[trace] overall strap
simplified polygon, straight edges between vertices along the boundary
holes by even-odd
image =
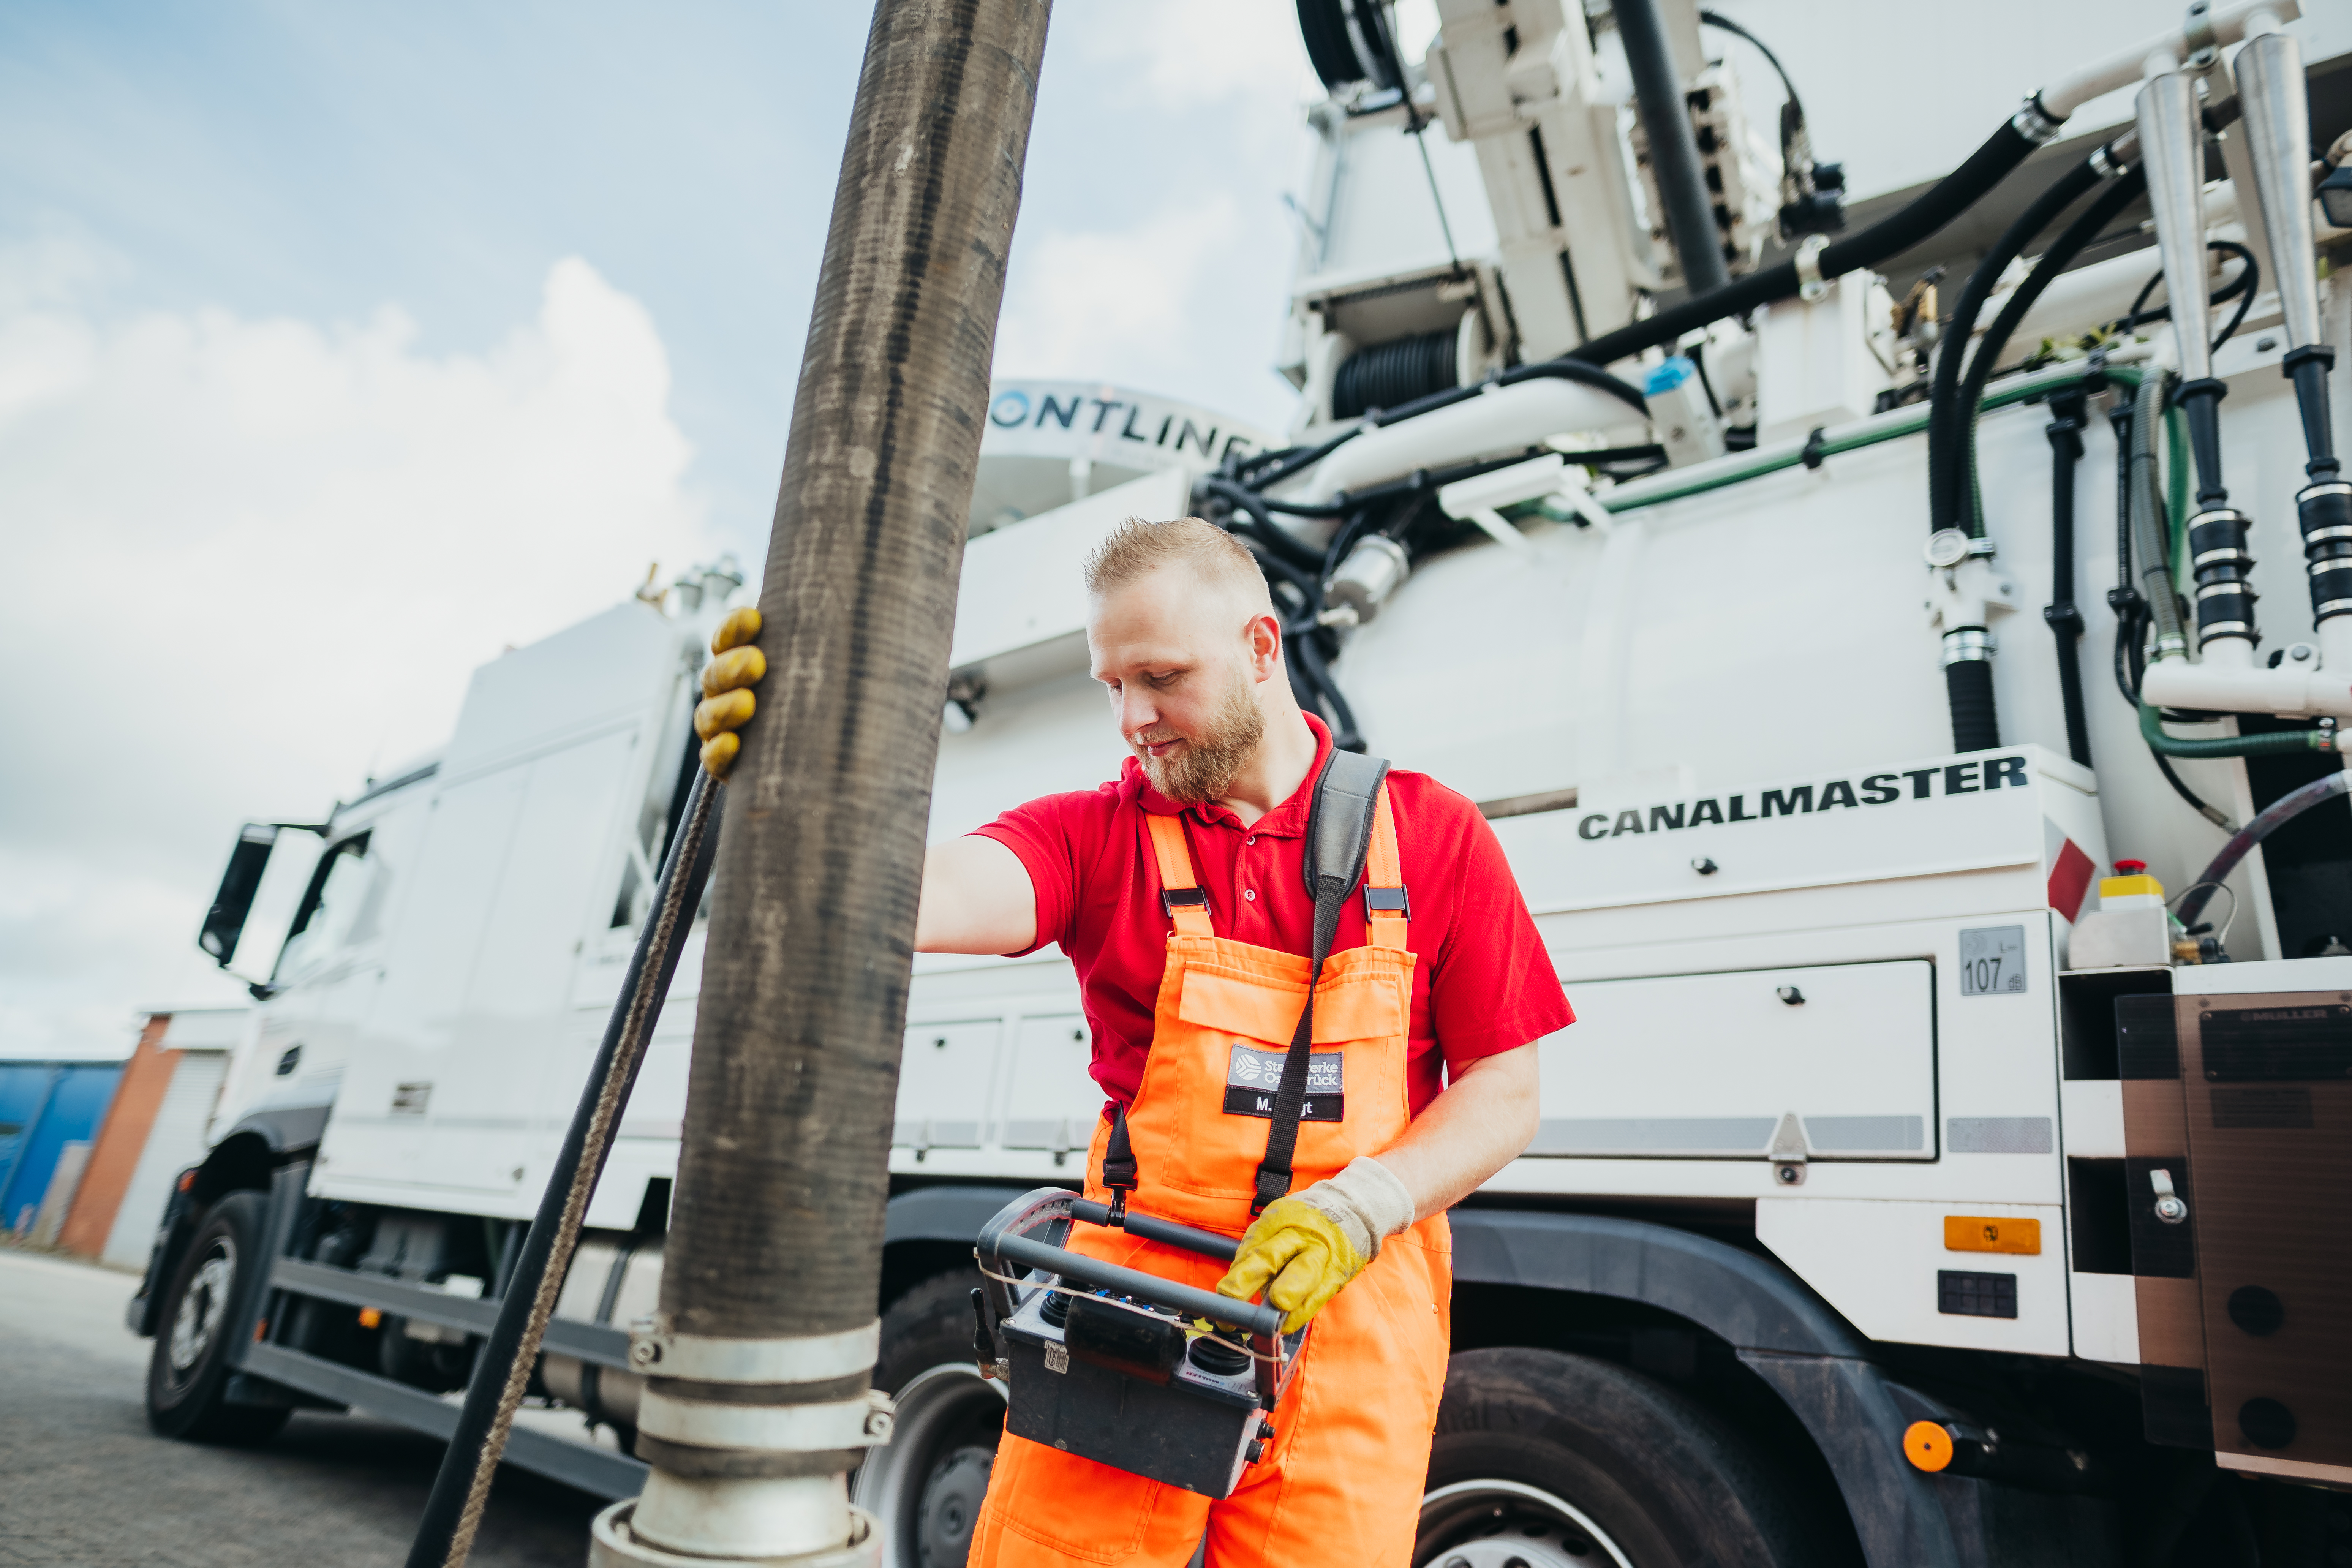
[[[1145,820],[1150,834],[1162,885],[1161,902],[1177,935],[1206,937],[1213,936],[1205,894],[1198,885],[1180,815],[1146,814]],[[1114,1207],[1123,1209],[1127,1195],[1139,1185],[1139,1163],[1133,1151],[1125,1107],[1115,1107],[1112,1129],[1106,1148],[1102,1172],[1103,1185],[1113,1193]]]
[[[1314,792],[1303,858],[1306,879],[1316,903],[1308,990],[1276,1090],[1265,1157],[1255,1174],[1253,1215],[1291,1190],[1297,1139],[1310,1071],[1314,994],[1333,942],[1341,909],[1364,873],[1377,816],[1385,816],[1385,761],[1333,749]]]
[[[1407,925],[1410,919],[1409,897],[1402,879],[1391,798],[1383,784],[1376,799],[1364,882],[1369,945],[1397,948],[1407,947]]]
[[[1213,935],[1205,892],[1201,889],[1194,873],[1181,815],[1145,814],[1154,846],[1162,886],[1161,900],[1163,910],[1173,921],[1175,935],[1207,937]]]

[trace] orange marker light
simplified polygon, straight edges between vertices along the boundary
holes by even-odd
[[[182,1173],[177,1184],[178,1190],[184,1193],[190,1190],[195,1183],[196,1170],[193,1167]]]
[[[1938,1474],[1949,1466],[1954,1457],[1953,1440],[1943,1426],[1936,1422],[1923,1419],[1911,1424],[1904,1433],[1903,1448],[1906,1459],[1918,1470]]]
[[[362,1329],[372,1330],[379,1328],[383,1322],[383,1313],[380,1309],[370,1307],[360,1309],[358,1321]]]
[[[2041,1222],[2038,1218],[1947,1215],[1943,1223],[1946,1250],[1954,1251],[2037,1256],[2042,1252]]]

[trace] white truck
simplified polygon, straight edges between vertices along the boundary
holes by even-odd
[[[935,837],[1112,773],[1122,752],[1086,671],[1078,559],[1117,519],[1199,511],[1232,525],[1267,563],[1302,695],[1341,735],[1480,800],[1517,874],[1580,1019],[1545,1042],[1537,1142],[1454,1214],[1454,1351],[1415,1562],[1486,1566],[2338,1563],[2352,1542],[2352,833],[2335,722],[2352,716],[2352,603],[2324,596],[2352,542],[2352,489],[2305,465],[2309,383],[2352,409],[2352,297],[2320,264],[2352,243],[2352,176],[2305,166],[2352,119],[2350,56],[2305,71],[2293,6],[2099,7],[2118,54],[2049,84],[2011,123],[2019,173],[1919,191],[1849,191],[1786,112],[1777,150],[1748,127],[1718,20],[1683,3],[1446,0],[1424,60],[1401,59],[1389,14],[1363,0],[1300,0],[1324,100],[1282,358],[1300,405],[1284,435],[1118,385],[1000,381],[987,410],[932,803]],[[446,1434],[597,1043],[694,765],[687,726],[701,648],[740,578],[722,563],[482,668],[448,746],[334,807],[223,1093],[206,1159],[181,1178],[131,1324],[154,1339],[150,1418],[171,1436],[255,1441],[299,1407],[351,1407]],[[900,1565],[961,1563],[1003,1409],[972,1359],[973,1233],[1023,1189],[1076,1181],[1101,1104],[1071,965],[1052,950],[1022,960],[917,959],[896,1121],[877,1375],[898,1416],[855,1482]],[[509,1459],[613,1497],[637,1488],[626,1324],[655,1306],[700,967],[691,940],[590,1214]],[[226,966],[277,850],[292,829],[246,827],[202,942]],[[2241,308],[2221,343],[2142,316],[2157,270]],[[1718,318],[1687,306],[1694,210],[1749,306]],[[2072,105],[2147,77],[2137,137],[2060,125]],[[1823,244],[1845,202],[1898,245],[1876,258]],[[1946,68],[2009,71],[2007,50],[1959,37]]]

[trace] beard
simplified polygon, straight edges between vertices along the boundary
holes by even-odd
[[[1223,797],[1237,773],[1258,746],[1264,732],[1264,716],[1253,698],[1248,679],[1238,673],[1224,698],[1199,732],[1181,736],[1184,745],[1170,757],[1155,758],[1139,743],[1130,742],[1150,784],[1165,797],[1185,806]],[[1171,737],[1148,734],[1139,740],[1163,741]]]

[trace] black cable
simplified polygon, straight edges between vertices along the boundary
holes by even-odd
[[[2215,352],[2233,335],[2247,316],[2259,287],[2260,268],[2252,251],[2240,243],[2226,241],[2209,241],[2208,249],[2234,254],[2242,264],[2238,274],[2221,289],[2209,296],[2208,305],[2218,305],[2237,298],[2239,306],[2223,331],[2213,341],[2210,348]],[[2144,285],[2126,316],[2108,325],[2109,332],[2128,331],[2139,325],[2170,319],[2169,303],[2154,310],[2142,309],[2158,286],[2165,280],[2161,269]]]
[[[1352,711],[1331,676],[1312,632],[1291,638],[1291,651],[1328,701],[1334,747],[1360,753],[1365,748],[1365,742],[1358,730]]]
[[[2068,208],[2108,176],[2107,149],[2103,147],[2098,156],[2082,160],[2067,169],[2008,226],[1969,277],[1944,329],[1932,375],[1927,447],[1930,531],[1963,526],[1965,469],[1958,454],[1973,406],[1959,400],[1963,371],[1977,319],[2009,265]],[[1986,350],[1979,349],[1977,358],[1983,362]]]
[[[1860,233],[1830,244],[1819,253],[1818,267],[1823,279],[1877,265],[1932,237],[2000,183],[2036,145],[2012,121],[2006,121],[1958,168],[1913,202]],[[1797,296],[1802,281],[1793,259],[1749,274],[1728,284],[1590,341],[1571,352],[1573,360],[1597,365],[1611,363],[1675,341],[1716,321],[1745,313],[1759,306]]]
[[[722,785],[698,769],[680,831],[667,849],[652,911],[644,921],[605,1030],[489,1333],[486,1336],[406,1561],[410,1568],[454,1568],[464,1563],[530,1371],[535,1363],[561,1281],[572,1259],[582,1218],[600,1174],[679,961],[718,845]]]
[[[1803,123],[1804,116],[1800,96],[1791,78],[1773,51],[1743,26],[1712,10],[1702,9],[1697,13],[1700,24],[1728,33],[1747,42],[1762,55],[1781,80],[1790,104],[1795,109],[1797,122]]]
[[[2062,702],[2071,759],[2081,766],[2092,765],[2078,647],[2084,623],[2074,595],[2076,468],[2084,449],[2080,435],[2087,421],[2086,398],[2092,385],[2089,379],[2052,395],[2048,404],[2054,417],[2045,429],[2053,449],[2053,601],[2042,612],[2056,641]]]
[[[1243,521],[1232,525],[1290,564],[1303,571],[1313,571],[1320,567],[1320,553],[1299,542],[1274,523],[1265,499],[1237,484],[1213,476],[1201,479],[1199,488],[1229,502]]]

